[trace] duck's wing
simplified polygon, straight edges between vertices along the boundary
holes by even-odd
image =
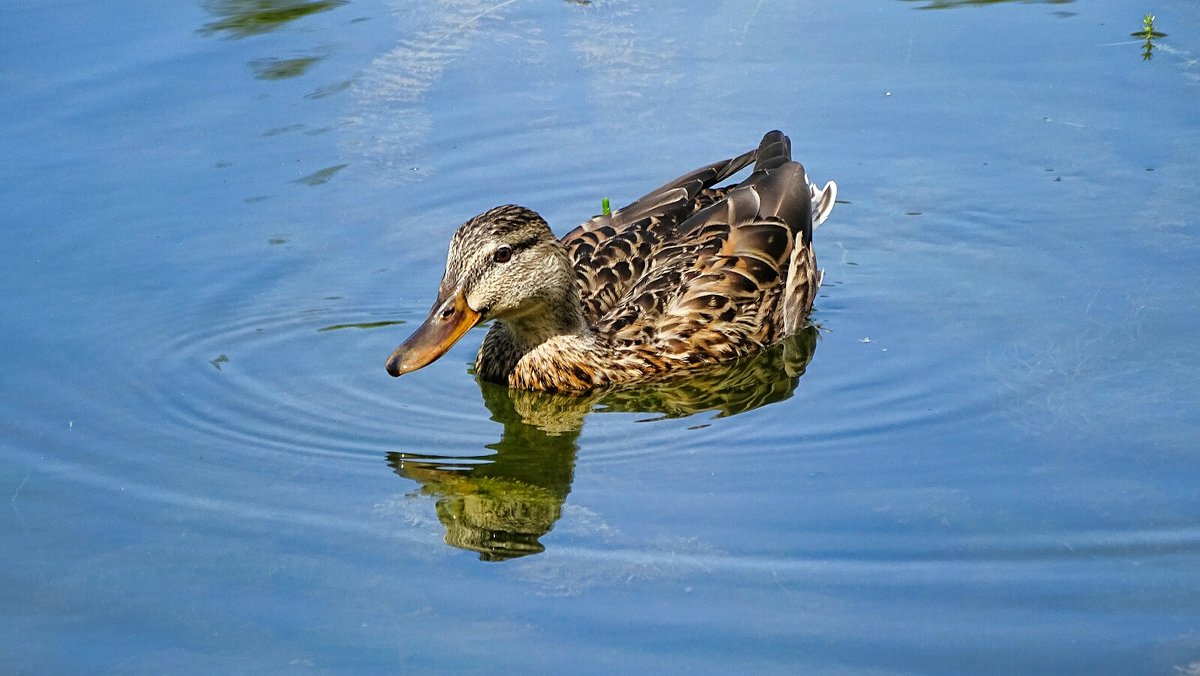
[[[778,271],[783,290],[775,317],[767,318],[768,323],[785,335],[795,334],[805,326],[823,276],[817,267],[812,242],[813,229],[827,218],[835,203],[837,185],[831,181],[819,190],[811,183],[803,165],[791,159],[791,140],[779,130],[765,134],[756,152],[757,158],[753,174],[727,197],[730,234],[722,253],[733,256],[782,260]],[[792,235],[786,242],[778,233],[762,236],[781,225]],[[773,293],[761,279],[758,291],[769,296]],[[746,189],[752,190],[758,201],[739,193]]]
[[[713,188],[754,161],[758,151],[751,151],[734,158],[714,163],[688,173],[652,191],[630,204],[611,213],[594,217],[565,235],[562,240],[575,269],[585,316],[593,322],[610,310],[641,277],[680,223],[698,210],[722,198],[729,189]]]
[[[674,228],[642,274],[603,317],[597,326],[619,344],[645,344],[660,353],[675,354],[690,362],[722,360],[756,350],[803,328],[821,279],[811,248],[814,196],[802,165],[790,160],[790,141],[779,131],[766,135],[755,154],[758,163],[748,180],[730,189],[721,200],[695,213]]]
[[[759,150],[753,150],[733,158],[712,163],[683,175],[655,189],[626,206],[614,211],[610,214],[597,216],[582,224],[562,238],[563,243],[569,246],[583,237],[584,233],[595,232],[604,228],[612,228],[617,234],[650,217],[675,214],[683,210],[690,214],[689,206],[715,185],[737,173],[756,159]]]

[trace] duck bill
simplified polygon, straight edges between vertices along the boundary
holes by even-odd
[[[386,365],[388,373],[394,377],[422,368],[439,358],[470,329],[480,322],[481,314],[468,306],[464,292],[457,290],[448,298],[439,298],[424,323],[390,355]]]

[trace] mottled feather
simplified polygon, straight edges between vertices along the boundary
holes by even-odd
[[[679,362],[689,365],[720,361],[758,350],[801,328],[817,291],[808,270],[816,268],[811,248],[813,191],[801,165],[790,160],[790,141],[778,132],[766,136],[757,150],[728,161],[713,164],[670,183],[611,216],[592,219],[562,239],[573,258],[585,310],[600,335],[606,335],[620,348],[663,356],[666,363]],[[710,187],[754,160],[754,173],[739,185],[718,189]],[[620,218],[630,213],[651,215],[638,221]]]

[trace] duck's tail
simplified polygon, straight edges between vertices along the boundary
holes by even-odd
[[[773,130],[764,135],[755,154],[755,162],[754,171],[767,171],[775,169],[791,161],[791,146],[790,139],[782,132],[778,130]]]
[[[755,171],[773,171],[791,162],[791,140],[779,130],[774,130],[765,134],[755,154],[756,159],[754,167]],[[825,221],[832,209],[836,199],[837,185],[832,181],[828,182],[820,189],[810,181],[806,172],[801,171],[803,184],[808,186],[811,201],[812,225],[815,228]]]
[[[783,301],[783,326],[785,335],[794,333],[804,328],[824,272],[817,268],[812,246],[812,230],[827,218],[835,203],[837,188],[833,181],[818,189],[809,179],[803,165],[791,159],[791,144],[787,136],[776,130],[765,134],[756,152],[755,173],[745,183],[755,185],[763,199],[759,214],[775,217],[790,225],[795,239],[791,252]]]
[[[818,190],[815,184],[809,183],[810,189],[814,228],[818,226],[825,221],[832,209],[835,203],[837,191],[837,184],[833,181],[828,181],[822,189]]]

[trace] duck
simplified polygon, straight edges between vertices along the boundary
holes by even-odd
[[[777,130],[766,133],[756,149],[684,174],[622,208],[597,215],[558,239],[538,212],[513,204],[494,207],[464,222],[451,237],[445,270],[428,318],[388,358],[385,369],[392,377],[413,372],[439,359],[473,327],[492,321],[474,360],[477,378],[521,390],[574,393],[639,383],[741,358],[763,350],[806,328],[823,275],[816,265],[812,230],[827,218],[836,200],[837,186],[832,180],[820,188],[810,181],[803,165],[791,158],[791,139]],[[750,165],[751,173],[741,182],[716,187]]]

